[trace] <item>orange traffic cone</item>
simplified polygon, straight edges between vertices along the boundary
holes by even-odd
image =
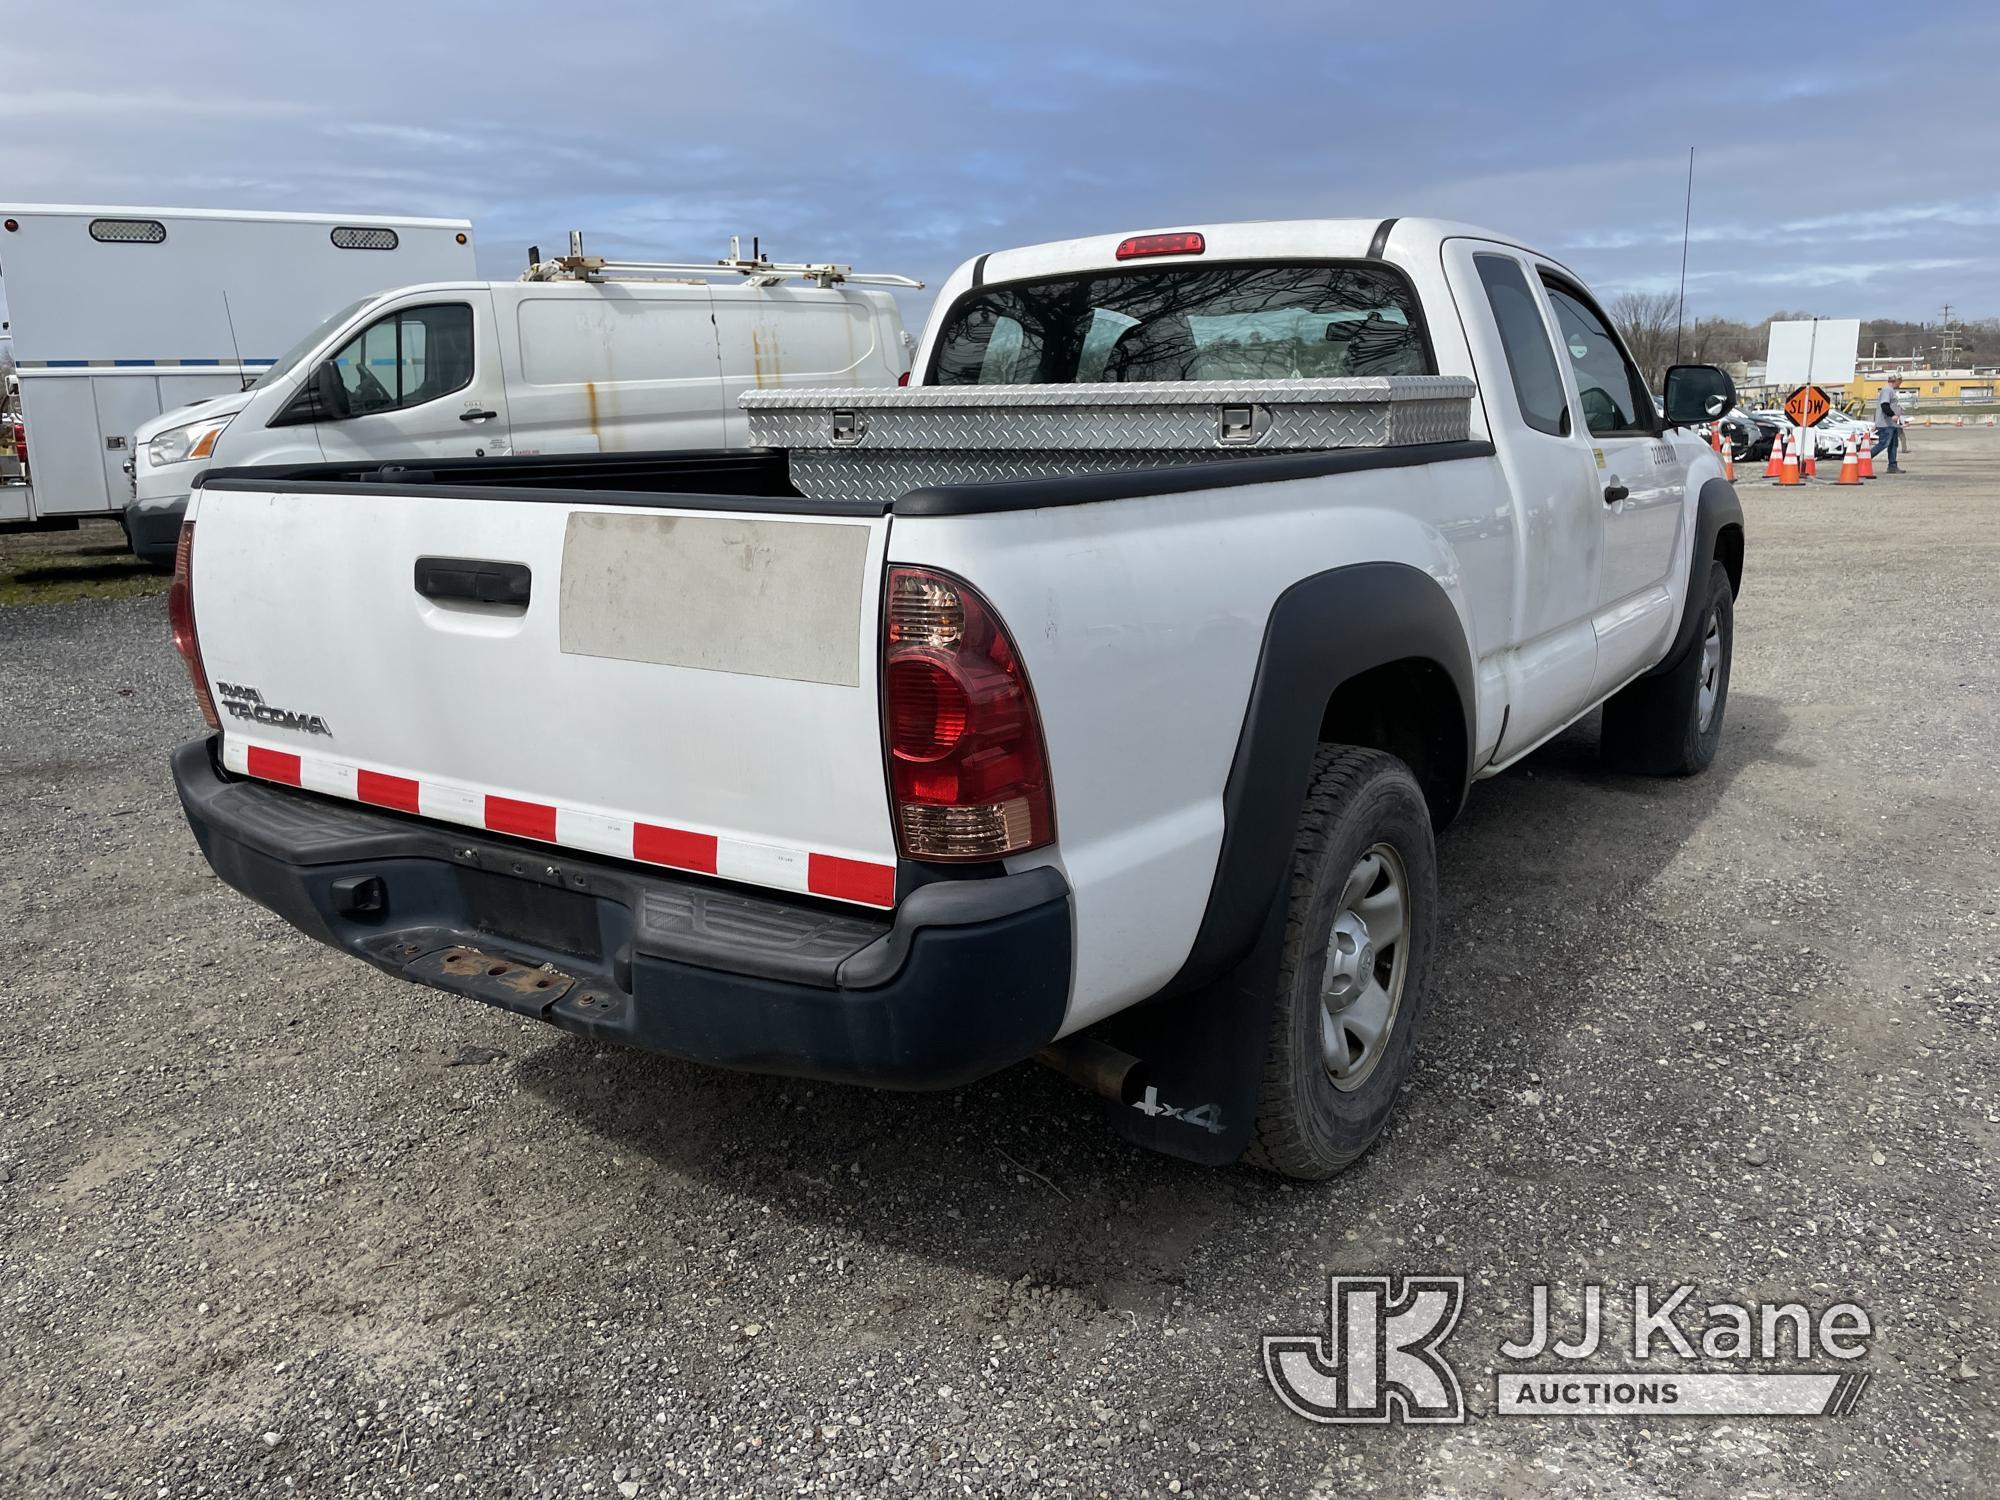
[[[1731,484],[1735,483],[1735,474],[1733,454],[1733,445],[1725,444],[1721,451],[1725,480]]]
[[[1797,452],[1788,439],[1786,444],[1781,469],[1780,484],[1784,486],[1796,486],[1801,483],[1800,466]]]
[[[1781,478],[1783,445],[1783,435],[1780,433],[1773,436],[1764,475],[1765,478],[1775,480]]]
[[[1817,436],[1813,435],[1808,439],[1802,433],[1801,454],[1801,470],[1804,477],[1808,479],[1816,478]]]
[[[1724,450],[1725,442],[1721,423],[1717,422],[1710,427],[1709,436],[1711,446],[1718,454]]]
[[[1841,485],[1859,485],[1861,481],[1855,441],[1850,436],[1844,450],[1842,463],[1837,482]]]
[[[1863,480],[1872,479],[1875,475],[1872,461],[1874,434],[1871,430],[1862,434],[1859,441],[1858,468],[1860,476]]]

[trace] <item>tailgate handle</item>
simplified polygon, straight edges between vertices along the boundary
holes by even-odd
[[[530,602],[531,569],[523,564],[489,560],[426,556],[417,558],[414,569],[414,587],[419,594],[432,599],[461,599],[479,603],[525,606]]]

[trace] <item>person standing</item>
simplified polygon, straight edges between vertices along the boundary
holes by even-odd
[[[1887,452],[1887,473],[1900,473],[1898,457],[1901,444],[1900,434],[1906,418],[1900,401],[1901,374],[1897,373],[1889,376],[1876,398],[1876,441],[1871,454],[1879,456]]]

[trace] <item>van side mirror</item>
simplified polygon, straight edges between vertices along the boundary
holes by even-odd
[[[346,389],[332,360],[327,360],[315,367],[310,384],[321,419],[344,419],[352,414]]]
[[[274,426],[304,425],[326,420],[339,420],[351,415],[351,407],[334,361],[327,360],[315,368],[293,397],[267,425]]]
[[[1736,406],[1736,394],[1732,378],[1716,365],[1672,365],[1666,372],[1663,393],[1664,416],[1667,426],[1683,426],[1718,420]]]

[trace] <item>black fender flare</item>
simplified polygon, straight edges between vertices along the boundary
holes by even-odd
[[[1722,550],[1724,533],[1733,528],[1735,535],[1735,565],[1729,568],[1733,594],[1740,594],[1744,519],[1740,498],[1731,482],[1717,476],[1704,482],[1698,494],[1688,580],[1680,619],[1673,641],[1662,660],[1642,675],[1650,677],[1670,671],[1693,645],[1702,614],[1694,605],[1703,598],[1710,567],[1717,560],[1729,561]]]
[[[1107,1018],[1098,1034],[1143,1060],[1149,1091],[1140,1104],[1106,1101],[1109,1120],[1127,1138],[1168,1154],[1212,1164],[1236,1160],[1249,1143],[1284,931],[1285,888],[1324,712],[1341,685],[1377,667],[1414,660],[1442,669],[1453,686],[1464,730],[1444,815],[1464,798],[1473,760],[1474,680],[1470,647],[1456,610],[1442,586],[1419,568],[1373,561],[1316,574],[1288,587],[1271,609],[1224,796],[1225,825],[1202,921],[1180,970],[1154,999]]]
[[[1476,698],[1471,650],[1458,612],[1442,586],[1423,570],[1401,563],[1367,562],[1321,572],[1294,583],[1277,598],[1269,616],[1234,758],[1224,792],[1225,825],[1203,922],[1170,991],[1211,978],[1241,958],[1258,936],[1272,902],[1281,897],[1325,708],[1341,685],[1377,667],[1414,659],[1441,667],[1456,690],[1464,734],[1462,754],[1438,821],[1448,820],[1463,800],[1473,764]]]

